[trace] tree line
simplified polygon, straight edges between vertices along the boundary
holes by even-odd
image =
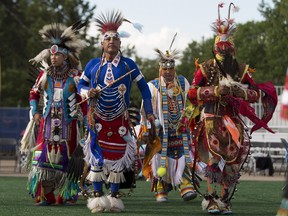
[[[30,65],[28,60],[38,54],[40,50],[47,48],[47,44],[42,43],[38,31],[45,25],[54,22],[61,22],[68,26],[81,19],[91,22],[94,16],[94,12],[97,5],[91,5],[88,1],[82,0],[1,0],[0,5],[0,73],[1,77],[0,81],[0,106],[19,106],[23,107],[28,106],[28,93],[32,84],[28,82]],[[258,7],[259,12],[265,19],[259,22],[251,21],[238,25],[234,40],[236,47],[236,56],[239,62],[247,63],[252,68],[257,68],[253,76],[256,82],[266,82],[271,81],[276,85],[283,85],[288,61],[287,49],[288,45],[288,0],[272,0],[273,5],[267,5],[263,0]],[[183,51],[181,61],[176,68],[177,73],[185,76],[191,82],[195,70],[194,59],[198,59],[199,63],[207,59],[212,58],[212,49],[214,42],[214,37],[210,38],[204,39],[201,42],[191,41]],[[158,76],[158,59],[146,59],[138,56],[134,46],[128,46],[123,48],[123,55],[134,58],[145,77],[147,81],[151,80]],[[93,38],[87,34],[88,26],[81,33],[87,43],[87,47],[82,52],[80,57],[83,67],[93,56],[100,56],[101,52],[99,45],[99,35]],[[140,103],[137,91],[132,91],[132,97],[135,99],[136,103]]]

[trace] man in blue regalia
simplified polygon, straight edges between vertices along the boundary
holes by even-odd
[[[120,212],[124,210],[124,205],[120,198],[119,193],[120,183],[125,182],[124,172],[131,170],[136,153],[136,141],[132,136],[129,130],[129,120],[128,109],[130,101],[130,94],[132,83],[136,83],[141,93],[144,102],[145,112],[148,118],[153,123],[154,119],[151,102],[151,95],[147,84],[142,73],[141,73],[136,64],[132,59],[123,57],[120,50],[121,41],[118,29],[124,21],[131,22],[124,18],[120,11],[111,11],[110,13],[102,14],[96,18],[96,23],[103,35],[101,40],[102,52],[102,56],[89,61],[79,82],[78,90],[82,98],[90,98],[88,113],[89,136],[84,149],[85,157],[86,162],[90,165],[90,170],[87,179],[93,183],[95,197],[88,199],[88,207],[92,213],[105,211]],[[111,192],[108,196],[104,196],[103,188],[103,183],[109,184]]]

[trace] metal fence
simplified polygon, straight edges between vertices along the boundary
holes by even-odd
[[[21,133],[24,131],[29,120],[29,107],[24,108],[8,107],[0,107],[0,138],[13,138],[18,139],[21,137]],[[276,86],[276,90],[278,95],[278,104],[276,108],[275,112],[272,118],[268,124],[270,128],[277,132],[286,133],[288,134],[288,121],[284,120],[280,118],[280,106],[281,108],[280,100],[282,92],[283,92],[284,86]],[[261,98],[259,102],[251,105],[255,110],[256,115],[260,118],[263,114],[263,108]],[[245,120],[246,125],[250,128],[252,128],[254,124],[246,118]],[[261,132],[266,133],[265,129],[261,129],[257,132],[263,133]]]
[[[272,118],[269,122],[268,125],[269,127],[278,132],[287,132],[288,134],[288,121],[283,119],[280,117],[281,97],[284,87],[285,86],[276,86],[276,90],[278,97],[278,103]],[[262,116],[264,111],[263,108],[261,98],[260,99],[258,103],[251,104],[251,105],[255,110],[256,115],[259,117],[261,117]],[[249,120],[247,119],[245,119],[246,125],[250,128],[252,128],[254,124]],[[260,132],[265,130],[261,128]]]

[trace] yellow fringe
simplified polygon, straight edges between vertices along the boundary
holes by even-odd
[[[194,62],[196,69],[200,68],[199,67],[199,61],[198,63],[199,59],[200,58],[196,58]]]

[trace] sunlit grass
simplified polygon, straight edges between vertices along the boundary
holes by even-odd
[[[3,216],[10,215],[14,216],[18,215],[25,216],[33,216],[44,215],[48,216],[52,215],[57,216],[63,215],[72,216],[80,216],[93,215],[86,206],[86,200],[80,197],[76,206],[61,206],[35,207],[33,200],[27,193],[26,188],[26,183],[27,179],[23,177],[0,177],[0,215]],[[172,191],[169,195],[169,202],[165,203],[156,203],[152,192],[150,192],[150,183],[138,179],[137,183],[137,187],[131,197],[124,197],[123,200],[125,207],[125,212],[121,213],[102,213],[105,215],[109,214],[118,215],[144,216],[157,215],[178,216],[187,215],[191,216],[202,215],[208,215],[207,213],[202,211],[201,206],[202,198],[198,196],[195,200],[188,202],[184,202],[179,195],[178,191]],[[276,211],[280,203],[282,193],[281,189],[283,186],[284,182],[241,181],[238,186],[238,190],[235,194],[235,197],[232,201],[232,205],[233,215],[270,216],[276,214]]]

